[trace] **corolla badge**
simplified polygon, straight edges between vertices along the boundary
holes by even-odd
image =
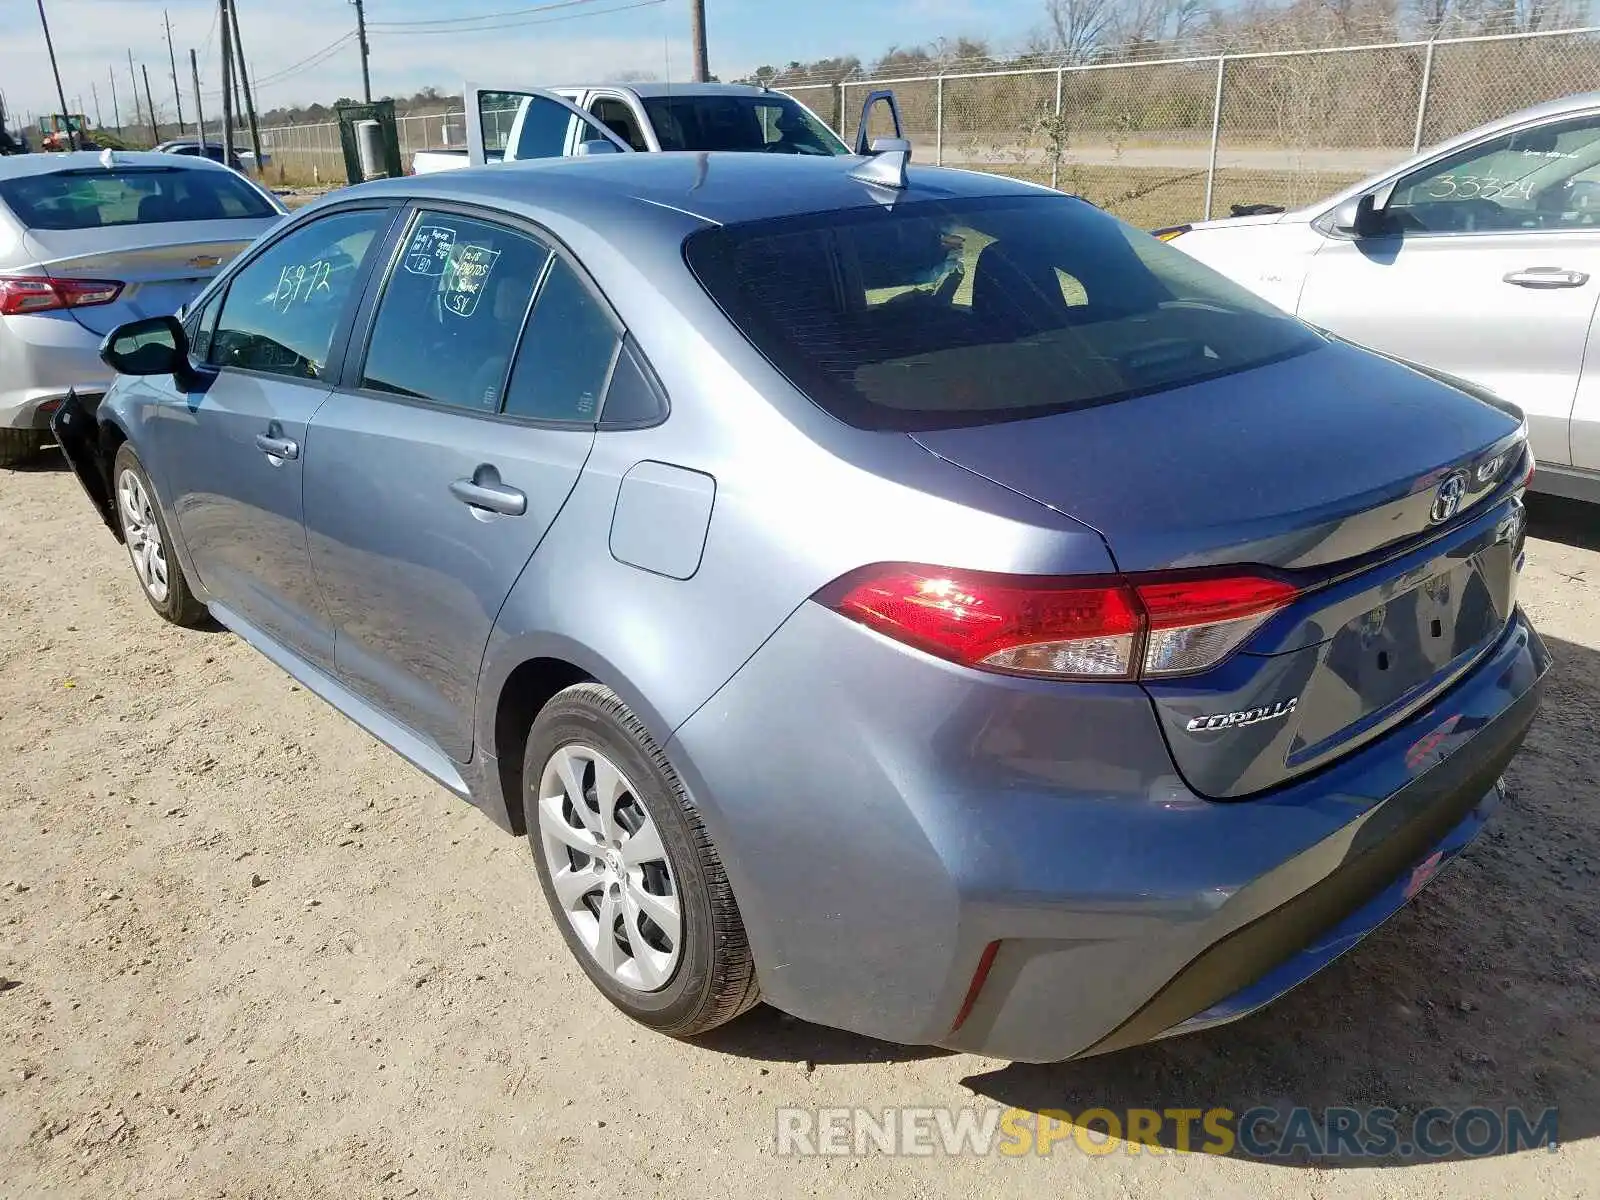
[[[1467,491],[1467,474],[1462,471],[1451,472],[1437,487],[1430,513],[1431,523],[1438,524],[1450,520],[1459,510]]]
[[[1186,729],[1190,732],[1205,732],[1242,727],[1283,718],[1294,712],[1298,701],[1298,696],[1272,704],[1227,713],[1196,717],[1187,722]]]

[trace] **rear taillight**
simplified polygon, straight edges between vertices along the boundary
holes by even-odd
[[[0,315],[19,315],[108,304],[117,299],[125,285],[121,281],[72,279],[58,279],[47,276],[0,276]]]
[[[1247,572],[1104,576],[1065,579],[951,571],[919,565],[892,564],[858,570],[818,593],[817,599],[838,612],[895,639],[963,665],[995,671],[1057,678],[1130,679],[1190,674],[1218,665],[1270,616],[1296,599],[1298,589],[1282,580]]]

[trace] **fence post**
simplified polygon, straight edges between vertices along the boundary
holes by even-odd
[[[838,85],[838,130],[840,137],[850,142],[850,135],[847,129],[847,119],[845,106],[846,90],[846,85],[842,80]]]
[[[944,80],[941,73],[936,82],[936,166],[943,166],[943,117],[944,95]]]
[[[1434,58],[1435,42],[1431,38],[1426,45],[1412,150],[1414,154],[1420,151],[1423,136],[1431,84],[1431,78]]]
[[[1227,55],[1218,55],[1209,159],[1204,197],[1204,219],[1211,220],[1217,166],[1224,85]]]
[[[1052,139],[1051,188],[1059,191],[1059,176],[1060,154],[1062,146],[1062,135],[1060,125],[1063,108],[1063,94],[1064,68],[1057,66],[1054,106],[1054,116],[1057,125]]]

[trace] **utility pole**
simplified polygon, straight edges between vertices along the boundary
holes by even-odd
[[[172,82],[174,89],[177,126],[180,135],[186,132],[182,109],[181,91],[179,86],[170,20],[165,8],[163,14],[169,51],[169,60]]]
[[[191,47],[189,51],[195,108],[196,123],[200,141],[203,148],[205,141],[205,124],[201,99],[200,81],[198,71],[196,51]]]
[[[234,157],[233,126],[234,113],[232,100],[231,31],[227,0],[219,0],[220,10],[220,49],[221,53],[222,129],[223,160],[226,165],[231,165]]]
[[[249,127],[255,166],[255,175],[263,178],[262,148],[254,101],[251,92],[239,24],[237,0],[229,0],[232,23],[233,44]]]
[[[73,130],[70,115],[66,111],[66,101],[52,40],[44,7],[43,0],[37,0],[37,5],[53,73],[58,98],[66,125],[69,149],[75,150],[79,148],[78,134]]]
[[[152,147],[160,143],[160,133],[149,82],[147,66],[140,65],[143,75],[146,100],[152,137]]]
[[[139,82],[130,47],[128,51],[128,63],[132,88],[134,110],[132,128],[136,131],[141,121],[139,94]]]
[[[119,140],[122,136],[122,126],[120,120],[120,111],[116,94],[114,68],[108,68],[115,123]]]
[[[97,128],[103,129],[103,121],[98,96],[97,85],[91,80],[91,90],[95,112],[95,120]]]
[[[709,73],[706,31],[705,0],[691,0],[691,28],[693,55],[693,82],[709,82]]]
[[[369,51],[364,14],[364,0],[352,0],[356,11],[358,39],[362,70],[364,102],[371,104],[372,99],[369,64]]]

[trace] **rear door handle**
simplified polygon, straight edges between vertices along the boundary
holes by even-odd
[[[293,440],[262,433],[255,436],[255,443],[258,449],[268,456],[286,460],[298,459],[299,451],[298,444]]]
[[[1504,282],[1518,286],[1536,289],[1574,288],[1583,286],[1589,279],[1588,274],[1580,271],[1551,267],[1535,267],[1510,272],[1503,277]]]
[[[470,507],[509,516],[523,516],[527,510],[527,498],[524,492],[500,482],[498,472],[492,467],[480,467],[473,478],[458,479],[450,483],[449,490],[455,498]]]

